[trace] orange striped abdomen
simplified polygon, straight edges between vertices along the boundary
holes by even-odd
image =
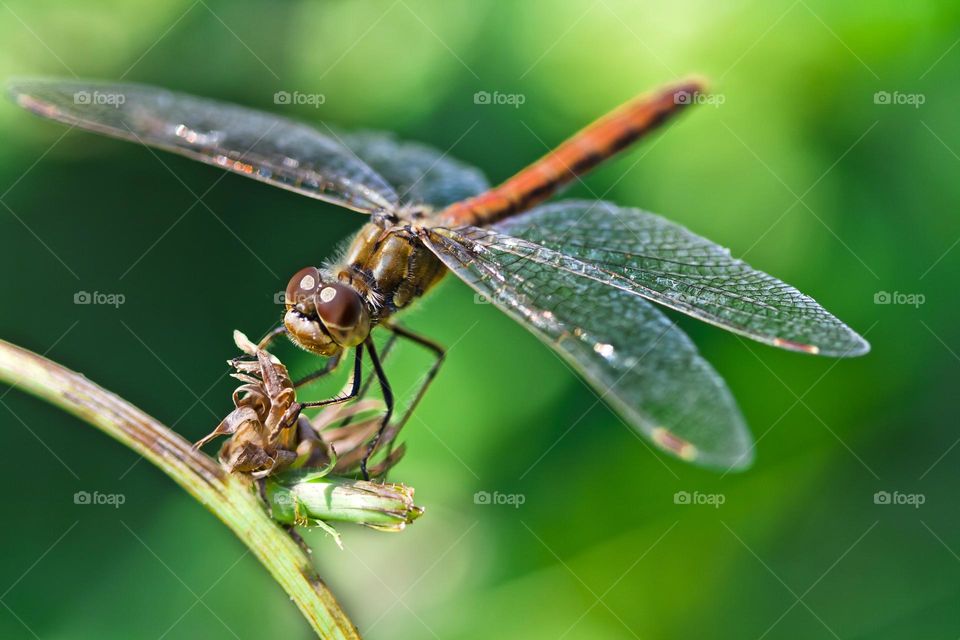
[[[451,205],[438,214],[439,224],[449,226],[491,224],[531,207],[547,199],[562,186],[628,146],[646,133],[654,129],[684,107],[694,103],[703,86],[699,80],[688,80],[638,97],[584,128],[557,148],[500,185],[477,196]]]

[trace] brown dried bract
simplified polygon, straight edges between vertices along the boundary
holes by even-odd
[[[293,384],[286,368],[276,357],[254,344],[242,332],[234,331],[234,339],[239,349],[253,359],[241,357],[227,362],[237,370],[232,376],[243,383],[233,393],[234,410],[208,435],[194,445],[198,448],[220,436],[230,436],[219,452],[219,460],[228,471],[248,473],[257,478],[266,477],[288,468],[328,467],[335,460],[332,472],[345,475],[356,470],[367,448],[367,443],[379,429],[382,403],[375,400],[364,400],[327,406],[311,419],[302,415]],[[390,437],[381,440],[377,449],[391,451],[381,462],[370,467],[371,476],[381,476],[402,457],[404,450],[402,446],[392,450]]]

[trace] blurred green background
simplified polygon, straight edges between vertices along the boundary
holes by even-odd
[[[869,356],[845,362],[780,352],[678,317],[733,390],[759,443],[754,469],[724,477],[654,454],[536,339],[452,279],[407,317],[406,324],[450,346],[448,363],[404,436],[410,452],[392,477],[413,485],[427,515],[399,536],[344,526],[345,552],[320,533],[308,534],[321,573],[369,638],[956,638],[960,633],[960,529],[955,488],[960,480],[956,408],[960,367],[955,274],[960,264],[960,129],[957,124],[960,6],[949,2],[708,1],[338,1],[0,1],[0,75],[74,76],[144,82],[342,126],[387,129],[445,150],[500,181],[587,122],[642,90],[694,71],[710,76],[723,104],[705,105],[569,191],[662,212],[817,298],[873,343]],[[362,221],[358,215],[185,160],[43,122],[5,102],[0,107],[0,301],[0,336],[75,368],[195,440],[230,409],[225,360],[234,355],[231,329],[259,336],[280,317],[272,298],[296,269],[323,261]],[[0,565],[0,638],[306,638],[310,633],[293,605],[228,530],[148,464],[96,431],[20,392],[1,390],[0,411],[7,482]],[[324,94],[323,106],[277,106],[272,94],[281,91]],[[123,293],[121,307],[74,305],[77,291]],[[76,491],[124,494],[122,507],[74,505]],[[423,356],[409,348],[391,363],[400,379],[421,370]],[[477,491],[523,495],[522,507],[475,504]],[[521,106],[475,104],[476,91],[522,94]],[[879,292],[922,295],[924,304],[875,304]],[[722,506],[676,504],[674,495],[722,495]],[[917,503],[876,504],[877,491]],[[280,349],[303,372],[310,364]]]

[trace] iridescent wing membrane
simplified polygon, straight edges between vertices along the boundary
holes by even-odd
[[[386,179],[398,192],[401,205],[407,206],[426,205],[437,211],[455,202],[474,196],[488,189],[489,185],[482,172],[420,143],[401,141],[388,133],[369,131],[339,133],[336,138]]]
[[[421,145],[401,143],[384,134],[370,133],[351,134],[342,139],[331,129],[325,133],[304,124],[272,114],[141,85],[52,80],[23,80],[10,83],[9,91],[20,105],[38,115],[91,131],[167,150],[314,198],[366,213],[397,210],[402,204],[426,204],[441,208],[457,199],[477,194],[488,186],[480,173]]]
[[[435,229],[427,237],[428,245],[455,274],[554,348],[595,386],[599,397],[616,409],[635,427],[661,447],[686,460],[713,467],[732,468],[747,466],[752,460],[752,440],[737,407],[723,380],[699,354],[687,336],[648,301],[622,288],[610,286],[588,276],[590,266],[573,258],[565,259],[563,267],[535,257],[548,249],[485,229],[469,228],[456,230]]]
[[[870,350],[867,342],[816,302],[793,287],[731,256],[729,250],[692,233],[680,225],[640,209],[620,207],[603,201],[564,201],[540,207],[495,225],[496,233],[519,237],[550,250],[539,252],[534,259],[557,264],[570,256],[592,266],[590,278],[630,291],[704,321],[764,343],[792,350],[839,357],[860,355]],[[491,232],[487,241],[496,244],[504,241]]]
[[[450,269],[509,314],[533,328],[534,332],[578,367],[607,400],[657,444],[683,458],[709,466],[732,468],[748,465],[752,458],[751,438],[725,385],[687,337],[647,301],[648,299],[757,340],[785,348],[832,355],[859,355],[870,348],[864,340],[815,302],[792,287],[731,257],[728,251],[654,214],[601,202],[566,201],[542,206],[488,228],[468,227],[434,230],[425,236],[430,247]]]

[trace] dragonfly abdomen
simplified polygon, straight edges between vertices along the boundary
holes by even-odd
[[[695,103],[697,94],[703,90],[703,84],[695,79],[665,87],[652,95],[646,94],[638,97],[581,130],[554,150],[498,186],[472,198],[455,203],[439,214],[441,224],[450,226],[471,225],[481,226],[494,223],[531,207],[547,199],[563,186],[613,155],[627,147],[641,136],[657,127],[682,108]]]

